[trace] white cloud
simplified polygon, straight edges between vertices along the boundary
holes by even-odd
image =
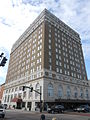
[[[90,40],[90,9],[89,11],[90,5],[90,0],[69,0],[4,0],[0,1],[0,48],[4,47],[7,51],[8,53],[8,50],[10,54],[11,48],[14,43],[20,36],[25,30],[33,21],[40,13],[44,8],[47,8],[49,10],[59,18],[65,22],[67,24],[80,33],[82,40],[85,57],[86,61],[88,59],[89,61],[90,57],[89,53],[90,51],[90,42],[86,45],[83,41]],[[0,76],[4,76],[2,75],[0,75]],[[86,47],[87,46],[89,47]]]
[[[84,42],[83,47],[84,56],[86,60],[90,60],[90,43],[88,44],[89,43],[85,43]]]

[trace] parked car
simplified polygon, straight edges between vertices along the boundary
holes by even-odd
[[[86,105],[82,105],[74,109],[74,111],[81,112],[90,112],[90,106]]]
[[[50,107],[52,108],[48,108],[48,113],[55,113],[55,112],[59,113],[63,113],[65,109],[63,105],[57,105],[55,106]]]
[[[5,108],[6,110],[7,108],[7,104],[3,104]]]
[[[0,117],[4,118],[5,116],[5,107],[2,105],[0,105]]]

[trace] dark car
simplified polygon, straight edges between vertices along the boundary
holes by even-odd
[[[3,104],[5,108],[6,110],[7,108],[7,104]]]
[[[4,118],[5,116],[5,110],[4,106],[0,104],[0,117]]]
[[[52,108],[48,108],[48,113],[55,113],[55,112],[59,113],[63,113],[65,109],[63,105],[57,105],[55,106],[50,107]]]
[[[74,111],[81,112],[90,112],[90,106],[86,105],[82,105],[74,109]]]

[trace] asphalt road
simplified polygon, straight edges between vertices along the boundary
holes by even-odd
[[[22,111],[20,110],[7,110],[6,113],[6,115],[4,119],[1,119],[0,117],[0,120],[40,120],[41,113],[37,112]],[[70,113],[58,114],[54,114],[42,113],[45,114],[46,118],[46,120],[52,120],[53,117],[56,117],[57,119],[58,120],[90,120],[90,113],[78,113],[80,114],[76,113]]]

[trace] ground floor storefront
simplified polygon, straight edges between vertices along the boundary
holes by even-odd
[[[77,107],[81,105],[89,105],[90,107],[90,101],[88,100],[74,100],[66,99],[68,100],[64,99],[55,99],[55,102],[48,102],[44,103],[47,104],[49,108],[50,107],[54,105],[62,105],[66,108],[64,109],[72,109]]]
[[[43,111],[47,111],[48,108],[53,106],[56,105],[62,105],[66,108],[64,109],[72,109],[77,107],[81,105],[89,105],[90,107],[90,101],[89,100],[85,101],[87,100],[67,100],[63,99],[61,100],[57,99],[53,102],[43,102],[43,100],[40,104],[40,102],[35,102],[34,105],[35,105],[35,109],[33,109],[33,111],[36,110],[34,111],[39,111],[40,110],[40,106]],[[34,106],[32,104],[34,103],[30,102],[22,102],[22,108],[25,108],[27,110],[32,111],[32,106]]]
[[[47,111],[49,107],[50,108],[53,106],[58,105],[62,105],[66,108],[65,109],[69,110],[67,109],[73,109],[81,105],[89,105],[90,107],[90,101],[88,100],[80,100],[76,99],[78,100],[64,99],[55,99],[55,101],[45,101],[47,102],[41,101],[42,102],[38,101],[24,101],[21,99],[16,99],[16,98],[12,100],[9,106],[9,108],[17,109],[21,109],[29,111],[38,111],[42,110],[43,111]]]

